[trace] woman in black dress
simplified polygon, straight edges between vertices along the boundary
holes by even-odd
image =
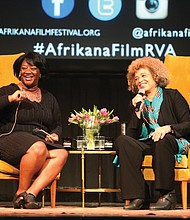
[[[20,56],[15,62],[13,66],[15,76],[21,81],[17,84],[12,84],[0,88],[0,151],[1,159],[19,168],[20,169],[19,186],[13,200],[13,207],[17,208],[36,209],[41,207],[35,200],[36,197],[41,190],[54,180],[63,167],[66,162],[68,155],[67,151],[63,148],[61,144],[62,128],[61,115],[58,103],[53,95],[47,91],[39,87],[39,80],[47,71],[45,58],[41,55],[30,51],[28,54]],[[45,130],[47,133],[37,136],[35,132],[36,128]],[[32,182],[33,176],[37,174],[37,178]]]

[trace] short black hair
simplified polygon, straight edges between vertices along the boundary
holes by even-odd
[[[29,65],[33,65],[37,67],[40,71],[40,73],[41,73],[43,77],[47,72],[48,67],[47,66],[47,62],[43,55],[39,54],[35,52],[29,52],[26,54],[22,55],[18,58],[15,61],[13,65],[14,75],[18,78],[19,78],[20,70],[21,66],[23,61],[26,60],[26,61]]]

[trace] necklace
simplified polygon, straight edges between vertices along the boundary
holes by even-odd
[[[25,92],[27,99],[28,99],[33,102],[35,101],[39,103],[40,101],[41,103],[41,99],[42,97],[40,88],[37,86],[31,88],[27,88],[24,84],[20,83],[18,83],[18,87],[19,87],[21,91]]]

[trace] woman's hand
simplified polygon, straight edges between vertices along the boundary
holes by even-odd
[[[151,135],[154,142],[156,142],[160,140],[161,139],[163,139],[166,134],[172,132],[171,126],[169,125],[164,125],[166,126],[159,127],[155,129],[155,130]]]
[[[27,98],[25,97],[27,97],[25,92],[20,90],[15,91],[11,96],[10,94],[8,97],[8,99],[10,103],[13,102],[18,102],[23,100]]]
[[[142,107],[143,102],[144,104],[144,100],[145,96],[140,95],[142,94],[137,94],[132,100],[132,104],[134,107],[135,109],[137,105],[137,103],[141,102],[141,107]],[[141,108],[140,108],[140,109],[141,109]]]
[[[54,133],[47,135],[46,136],[45,140],[53,143],[58,141],[59,139],[58,135]]]
[[[141,104],[138,111],[135,111],[138,118],[142,117],[141,116],[141,113],[142,107],[144,103],[145,96],[140,95],[142,94],[137,94],[132,100],[132,104],[135,110],[136,106],[137,108],[137,103],[141,103]]]

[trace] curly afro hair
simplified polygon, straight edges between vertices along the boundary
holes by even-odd
[[[142,58],[138,58],[131,63],[128,68],[128,71],[126,76],[128,81],[128,89],[134,93],[136,94],[138,91],[138,89],[135,83],[135,79],[134,81],[136,71],[137,71],[142,68],[147,68],[150,72],[157,85],[163,88],[167,86],[169,84],[170,80],[167,69],[163,62],[157,58],[148,57],[144,57]]]

